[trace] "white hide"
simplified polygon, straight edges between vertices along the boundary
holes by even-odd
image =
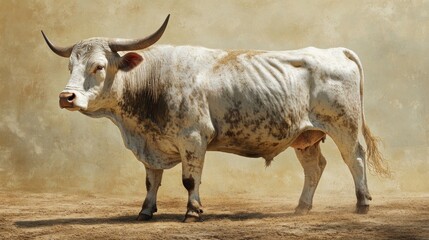
[[[123,95],[124,81],[129,81],[131,87],[139,88],[151,80],[145,76],[149,68],[156,68],[160,75],[153,87],[161,86],[168,99],[169,112],[165,117],[169,122],[160,135],[140,126],[135,116],[117,114],[123,110],[114,107],[102,110],[104,114],[115,122],[120,128],[126,144],[146,166],[154,168],[169,168],[180,161],[178,137],[183,129],[199,129],[208,140],[208,149],[229,152],[251,157],[262,157],[271,159],[291,145],[301,132],[315,129],[327,132],[330,127],[327,118],[338,116],[341,111],[347,111],[357,122],[361,116],[359,87],[360,81],[358,66],[345,55],[348,50],[341,48],[324,50],[313,48],[292,51],[276,52],[257,52],[213,50],[195,47],[187,47],[157,46],[141,52],[144,60],[140,66],[130,72],[117,72],[109,95],[117,96],[115,100],[120,102]],[[185,116],[178,118],[179,113]],[[358,134],[356,129],[352,134]]]
[[[118,70],[118,64],[124,57],[115,52],[111,52],[105,39],[96,38],[83,41],[74,46],[70,62],[71,78],[64,91],[76,94],[75,105],[87,116],[109,118],[119,127],[125,144],[145,166],[148,178],[148,195],[141,213],[149,219],[156,210],[156,194],[162,175],[162,169],[168,169],[182,162],[183,183],[189,193],[187,217],[199,217],[202,211],[199,196],[199,188],[206,150],[227,152],[249,157],[262,157],[269,164],[274,157],[289,147],[294,147],[306,175],[304,187],[297,213],[306,213],[311,207],[313,195],[326,163],[318,145],[328,134],[337,143],[355,181],[359,212],[365,212],[370,198],[366,184],[365,157],[358,140],[359,125],[362,118],[362,90],[363,72],[357,55],[345,48],[319,49],[313,47],[291,51],[226,51],[187,46],[154,46],[138,52],[144,60],[131,71]]]

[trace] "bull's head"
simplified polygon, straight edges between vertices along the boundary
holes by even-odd
[[[160,39],[167,25],[170,15],[168,15],[163,24],[154,34],[142,39],[120,39],[92,38],[84,40],[70,47],[60,47],[53,45],[42,31],[43,36],[50,49],[59,56],[69,58],[69,62],[70,78],[65,88],[59,95],[59,103],[60,107],[70,110],[79,110],[83,112],[88,112],[95,111],[106,106],[109,102],[109,95],[112,94],[110,90],[114,82],[115,77],[118,71],[130,71],[141,63],[143,59],[140,55],[134,52],[129,52],[122,56],[117,53],[119,51],[130,51],[143,49],[149,47]]]

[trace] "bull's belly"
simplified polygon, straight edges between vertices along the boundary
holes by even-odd
[[[271,159],[289,147],[296,136],[292,135],[286,134],[282,138],[278,137],[275,137],[271,134],[267,132],[262,133],[247,131],[246,129],[236,132],[229,131],[226,134],[218,135],[209,143],[207,150],[212,151],[218,151],[236,154],[247,157],[256,158],[262,157],[265,158],[271,158]]]
[[[326,135],[323,131],[303,129],[290,134],[290,137],[281,139],[272,138],[260,135],[249,136],[241,138],[237,137],[219,137],[213,140],[209,145],[207,150],[212,151],[218,151],[236,154],[241,156],[253,158],[257,158],[261,157],[270,160],[289,147],[301,150],[313,145],[325,139]]]
[[[252,158],[256,158],[263,157],[261,158],[271,159],[278,155],[278,154],[283,151],[288,147],[285,147],[281,149],[272,147],[268,148],[262,149],[258,146],[250,146],[230,145],[219,145],[215,146],[211,146],[206,150],[213,151],[217,151],[235,154],[246,157]]]

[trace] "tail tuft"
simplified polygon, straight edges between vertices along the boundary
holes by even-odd
[[[381,142],[380,138],[373,136],[369,128],[364,124],[363,125],[363,134],[367,147],[367,151],[366,149],[367,155],[367,162],[369,169],[370,173],[384,177],[390,178],[392,176],[387,162],[384,158],[382,154],[379,150],[379,143]]]

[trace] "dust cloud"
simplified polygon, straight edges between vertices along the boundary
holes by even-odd
[[[370,191],[375,195],[391,192],[429,192],[427,181],[429,174],[429,111],[428,107],[429,73],[429,1],[274,1],[131,1],[17,1],[3,0],[0,5],[0,169],[0,189],[17,190],[121,194],[144,195],[145,168],[124,146],[118,129],[107,119],[91,119],[79,113],[62,110],[58,107],[58,95],[68,80],[67,60],[52,53],[45,44],[40,33],[42,29],[58,45],[71,45],[82,39],[96,36],[134,38],[145,36],[158,28],[168,13],[172,13],[170,23],[165,34],[158,44],[187,45],[198,45],[211,48],[285,50],[313,46],[324,48],[342,46],[356,51],[363,62],[366,76],[365,89],[365,111],[369,127],[384,140],[384,153],[394,174],[393,179],[381,179],[376,176],[369,176]],[[270,168],[264,168],[264,159],[250,159],[234,155],[214,152],[207,153],[201,189],[202,195],[243,194],[287,196],[300,193],[303,182],[303,172],[292,150],[288,150],[276,157]],[[354,194],[352,177],[332,141],[328,140],[322,147],[328,162],[317,193],[334,194],[347,191]],[[181,181],[181,167],[165,171],[160,196],[186,197]]]

